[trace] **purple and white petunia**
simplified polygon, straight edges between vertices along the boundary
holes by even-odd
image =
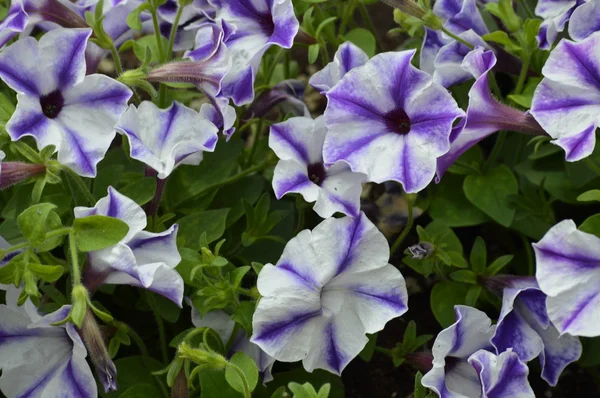
[[[434,3],[433,13],[442,19],[444,28],[454,34],[459,34],[469,30],[473,30],[477,34],[481,36],[490,32],[485,24],[477,6],[476,0],[439,0]]]
[[[327,219],[312,230],[304,230],[288,242],[276,266],[269,264],[265,265],[258,276],[257,287],[262,296],[253,317],[253,334],[251,341],[278,361],[291,362],[302,360],[305,369],[310,372],[319,367],[339,375],[345,367],[364,347],[368,340],[364,333],[374,333],[382,329],[388,321],[405,313],[407,309],[407,293],[404,280],[400,272],[388,263],[389,247],[385,238],[362,212],[358,218]]]
[[[590,155],[594,149],[596,140],[595,133],[600,121],[600,54],[597,50],[600,46],[600,31],[577,43],[567,40],[562,40],[551,53],[542,70],[544,78],[535,91],[532,102],[531,113],[540,124],[555,141],[551,141],[565,150],[567,161],[573,162],[584,158]]]
[[[75,217],[79,218],[95,215],[101,215],[118,218],[128,224],[129,230],[126,236],[117,244],[107,248],[88,253],[88,264],[84,270],[83,283],[89,290],[93,291],[103,284],[124,284],[144,288],[164,296],[178,305],[182,306],[184,283],[178,272],[174,269],[182,259],[176,246],[177,224],[172,225],[168,230],[158,233],[144,231],[147,222],[144,210],[136,203],[109,186],[107,196],[99,200],[94,208],[78,207],[74,209]]]
[[[512,349],[523,362],[528,362],[539,355],[543,379],[553,386],[557,384],[559,376],[568,364],[577,360],[581,356],[582,347],[578,338],[565,334],[561,335],[551,322],[546,311],[546,295],[541,291],[534,277],[503,277],[504,283],[502,307],[494,335],[491,340],[498,353]]]
[[[237,116],[235,109],[229,103],[228,99],[221,97],[217,97],[212,100],[212,103],[206,103],[202,104],[199,112],[201,116],[215,125],[225,136],[227,141],[230,139],[235,130],[234,126]]]
[[[198,28],[201,23],[206,20],[205,14],[192,3],[184,8],[180,17],[175,37],[173,51],[185,51],[193,48]],[[175,20],[179,5],[177,0],[168,0],[158,8],[158,14],[161,20],[159,27],[162,35],[168,40]]]
[[[444,87],[433,82],[429,74],[415,68],[411,63],[415,50],[389,52],[376,55],[363,66],[355,68],[346,74],[336,86],[327,93],[328,104],[324,114],[328,132],[325,139],[323,155],[326,164],[330,164],[342,160],[346,161],[353,171],[367,174],[369,181],[380,183],[391,180],[399,181],[407,193],[415,193],[425,188],[434,177],[436,166],[436,159],[447,152],[450,146],[449,140],[453,122],[464,114]]]
[[[20,290],[13,287],[0,285],[0,289],[6,290],[6,305],[0,303],[0,369],[3,373],[0,377],[0,390],[7,397],[53,397],[76,398],[96,398],[98,393],[95,379],[86,360],[87,351],[74,326],[69,323],[59,326],[50,325],[66,318],[70,310],[70,306],[63,306],[57,311],[44,317],[40,316],[31,301],[27,300],[23,306],[16,306]]]
[[[230,0],[219,2],[215,18],[226,22],[234,27],[232,34],[227,36],[224,40],[232,55],[233,65],[223,80],[222,93],[225,97],[231,98],[236,105],[242,105],[251,102],[254,97],[254,80],[264,52],[274,44],[283,48],[291,48],[294,38],[299,30],[299,24],[295,16],[291,0]]]
[[[525,113],[497,101],[491,93],[489,87],[488,74],[497,61],[493,52],[479,47],[466,55],[462,63],[462,68],[477,79],[469,91],[469,104],[467,110],[466,118],[462,119],[453,129],[450,138],[450,150],[445,154],[439,157],[437,161],[437,177],[435,181],[439,181],[445,171],[452,164],[466,151],[484,138],[500,130],[511,130],[533,135],[544,135],[544,131],[529,113]]]
[[[552,227],[538,243],[533,244],[536,258],[536,278],[542,291],[547,295],[546,303],[548,316],[552,323],[561,334],[567,333],[574,336],[594,337],[600,335],[600,239],[594,235],[580,231],[572,220],[564,220]]]
[[[334,56],[334,60],[326,65],[323,69],[311,76],[309,83],[323,94],[324,94],[335,86],[347,72],[356,67],[363,66],[369,59],[368,55],[359,47],[348,41],[340,45]]]
[[[323,161],[322,150],[327,131],[322,116],[314,120],[309,117],[297,117],[291,118],[284,122],[272,125],[269,136],[269,146],[280,159],[274,170],[273,185],[275,195],[279,199],[288,193],[300,193],[307,202],[315,202],[314,211],[323,218],[327,218],[338,212],[354,217],[358,216],[360,209],[360,197],[362,190],[361,183],[365,181],[365,174],[352,172],[346,163],[342,161],[327,166]]]
[[[527,366],[520,361],[516,353],[508,350],[496,356],[490,341],[495,328],[486,314],[472,307],[455,305],[456,322],[439,333],[434,343],[432,350],[434,358],[433,367],[422,379],[422,385],[434,391],[441,398],[531,398],[535,396],[527,380],[528,370]]]
[[[548,51],[553,45],[559,33],[563,31],[567,22],[568,22],[576,8],[585,2],[585,0],[538,0],[535,10],[535,14],[545,20],[541,24],[537,37],[539,48]]]
[[[38,43],[33,37],[27,37],[16,42],[0,53],[0,78],[17,93],[17,109],[7,124],[6,129],[13,140],[32,135],[40,149],[53,144],[58,152],[58,161],[83,176],[95,177],[97,163],[102,160],[115,135],[114,125],[127,106],[127,102],[133,93],[124,85],[106,76],[97,74],[85,76],[86,64],[84,55],[87,41],[92,32],[88,29],[56,29],[45,34]]]
[[[198,165],[202,160],[204,152],[213,152],[218,139],[216,126],[204,118],[197,112],[176,101],[168,108],[162,110],[150,101],[143,101],[137,109],[133,104],[128,109],[121,117],[115,126],[116,131],[128,137],[131,157],[144,163],[156,171],[159,179],[164,179],[180,164]]]
[[[571,16],[568,29],[569,34],[572,39],[576,41],[580,41],[590,36],[594,33],[600,30],[600,0],[590,0],[590,1],[583,3],[574,10]]]
[[[250,341],[243,329],[238,329],[226,356],[230,357],[237,352],[243,352],[252,358],[257,366],[263,383],[267,383],[273,379],[272,373],[272,368],[276,360],[267,354],[255,344]],[[223,343],[227,345],[232,336],[235,324],[230,315],[220,310],[207,313],[203,318],[197,310],[192,309],[192,322],[195,327],[207,327],[212,329],[219,334]]]

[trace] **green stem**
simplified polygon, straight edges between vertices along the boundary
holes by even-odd
[[[166,338],[166,334],[163,320],[158,310],[157,302],[152,292],[147,291],[147,299],[149,304],[151,308],[157,324],[159,332],[160,345],[161,351],[161,356],[163,363],[168,363],[168,351]]]
[[[498,155],[501,150],[503,145],[506,138],[506,133],[505,131],[501,131],[498,135],[496,141],[488,158],[483,167],[484,172],[488,170],[496,161],[496,159]]]
[[[339,36],[344,36],[346,28],[348,24],[350,18],[354,15],[354,11],[356,3],[356,1],[355,0],[351,0],[346,9],[342,18],[342,20],[340,24],[339,32]]]
[[[111,46],[110,50],[114,61],[117,74],[119,76],[123,74],[123,70],[121,60],[118,52],[113,42],[111,40]]]
[[[71,277],[73,286],[81,285],[81,275],[79,267],[78,256],[76,244],[76,239],[75,232],[72,228],[68,235],[69,239],[69,248],[71,259]]]
[[[589,158],[584,158],[584,161],[587,166],[593,171],[597,174],[600,175],[600,167],[597,165],[588,157]]]
[[[173,51],[174,43],[176,37],[179,24],[185,5],[179,5],[177,9],[176,15],[170,32],[169,39],[166,52],[161,60],[165,63],[169,62],[171,59]],[[159,89],[159,93],[158,102],[161,108],[166,106],[165,102],[166,98],[167,87],[165,84],[161,84]]]
[[[239,293],[251,298],[256,299],[258,298],[256,294],[252,292],[252,290],[239,287],[237,287],[236,290]]]
[[[63,167],[62,170],[66,172],[74,181],[77,185],[80,190],[86,198],[90,205],[94,205],[96,201],[89,189],[81,177],[71,169],[67,167]]]
[[[531,244],[527,238],[522,234],[520,234],[521,239],[526,253],[527,258],[528,270],[528,275],[532,276],[533,274],[534,276],[534,259],[531,247]]]
[[[257,150],[259,141],[260,141],[260,137],[263,127],[263,123],[262,119],[260,119],[255,131],[253,135],[254,140],[251,149],[251,151],[245,164],[246,167],[249,167],[252,163],[252,162]]]
[[[70,233],[72,229],[71,227],[66,227],[54,230],[47,233],[45,239],[46,240],[59,236],[66,235]],[[18,244],[10,247],[6,249],[1,249],[0,251],[5,255],[12,252],[25,248],[29,247],[29,242],[23,242],[25,243]]]
[[[157,15],[157,11],[156,7],[153,7],[151,14],[152,14],[152,18],[155,36],[157,44],[158,52],[158,56],[160,60],[164,60],[164,50],[162,46],[162,36],[160,32]]]
[[[392,246],[390,253],[390,256],[394,254],[398,249],[402,243],[405,239],[412,228],[413,222],[413,204],[411,200],[407,198],[408,216],[407,222],[402,232],[398,237]],[[405,196],[406,198],[406,193]]]
[[[261,163],[247,169],[229,178],[216,183],[210,185],[201,190],[190,198],[186,199],[187,200],[194,199],[200,197],[208,192],[226,185],[232,184],[253,173],[264,169],[272,164],[273,160],[269,157],[268,159]],[[176,207],[182,203],[176,203],[175,206]]]
[[[471,49],[474,49],[475,47],[474,45],[458,36],[452,33],[445,28],[441,28],[442,32],[444,33],[455,40],[465,45]]]
[[[274,60],[265,77],[265,84],[270,87],[270,81],[273,75],[281,57],[286,53],[285,49],[281,48],[276,55],[275,54]]]
[[[529,68],[530,62],[530,56],[525,54],[525,58],[523,60],[520,72],[515,90],[515,94],[521,94],[521,91],[522,92]]]
[[[382,347],[375,346],[374,349],[375,352],[379,352],[386,355],[390,357],[393,357],[393,352],[391,349],[387,349]]]
[[[531,9],[527,3],[527,0],[521,0],[520,2],[523,7],[524,8],[528,18],[532,19],[536,18],[536,17]]]

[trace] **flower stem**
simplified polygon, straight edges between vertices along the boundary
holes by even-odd
[[[162,58],[163,63],[166,63],[170,61],[172,56],[175,38],[176,38],[178,28],[181,17],[186,4],[182,5],[179,1],[179,3],[174,21],[172,25],[166,52]],[[161,108],[166,107],[166,95],[167,87],[165,84],[161,84],[159,90],[159,94],[158,103]]]
[[[164,363],[168,363],[168,351],[167,347],[166,334],[163,320],[158,310],[158,306],[155,298],[151,292],[146,291],[147,297],[148,302],[151,308],[157,324],[159,332],[160,345],[161,351],[161,358]]]
[[[488,158],[483,167],[484,172],[488,170],[495,162],[498,155],[501,150],[503,145],[506,138],[506,133],[505,131],[501,131],[498,135],[496,141]]]
[[[71,259],[71,277],[73,286],[81,285],[81,275],[79,266],[77,249],[76,244],[76,239],[75,232],[72,228],[68,233],[69,241],[69,248]]]
[[[453,39],[470,48],[470,49],[474,49],[475,47],[474,45],[449,31],[445,28],[442,27],[441,31]]]
[[[521,93],[523,89],[528,70],[529,70],[530,60],[530,56],[525,54],[525,58],[522,60],[522,64],[515,90],[515,94],[521,94]]]
[[[588,157],[583,159],[585,160],[584,161],[587,166],[593,171],[597,174],[600,175],[600,167],[595,163]]]
[[[162,60],[164,59],[164,50],[162,46],[162,38],[158,22],[157,13],[157,7],[153,7],[152,11],[151,11],[154,30],[155,35],[157,44],[158,52],[159,59]]]
[[[253,141],[250,153],[246,162],[246,167],[249,167],[252,163],[252,162],[257,150],[259,141],[260,141],[260,137],[263,127],[263,121],[264,120],[260,119],[256,128],[256,130],[253,135]]]
[[[111,40],[111,46],[110,51],[112,55],[118,77],[119,76],[123,74],[123,70],[121,60],[118,52],[113,42]]]
[[[94,205],[96,201],[89,189],[81,177],[71,169],[67,167],[63,167],[63,169],[69,176],[77,185],[79,189],[83,194],[86,198],[90,205]]]
[[[406,194],[405,195],[406,199],[407,197],[408,217],[407,222],[402,232],[398,237],[394,243],[391,248],[390,255],[391,256],[397,251],[402,243],[405,239],[412,228],[413,222],[413,205],[412,201],[408,198]]]

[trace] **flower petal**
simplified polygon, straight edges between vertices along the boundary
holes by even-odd
[[[323,93],[327,92],[336,85],[347,72],[356,67],[363,66],[369,59],[368,55],[361,49],[349,41],[341,44],[336,52],[334,56],[334,61],[330,62],[321,70],[311,76],[309,83],[315,88]]]
[[[594,33],[600,30],[600,1],[596,0],[591,0],[580,5],[575,9],[571,15],[568,29],[570,37],[575,41],[579,41],[583,40]]]
[[[323,144],[327,131],[322,117],[315,119],[304,117],[293,117],[284,122],[278,123],[271,126],[269,137],[269,146],[281,160],[293,160],[306,165],[317,163],[322,163],[322,156]]]
[[[490,352],[483,350],[475,352],[469,359],[469,363],[476,369],[481,382],[482,392],[482,398],[534,398],[535,395],[527,379],[529,370],[525,364],[520,361],[516,353],[507,351],[497,356]]]

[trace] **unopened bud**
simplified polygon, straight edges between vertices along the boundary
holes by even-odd
[[[407,249],[409,253],[413,259],[423,259],[428,257],[434,252],[434,247],[431,243],[427,242],[421,242],[417,244],[412,246]]]
[[[88,351],[89,356],[97,374],[104,388],[105,392],[116,391],[116,379],[117,371],[115,366],[110,357],[100,330],[95,318],[90,308],[87,308],[82,325],[78,330],[81,337]]]
[[[3,189],[23,181],[25,181],[32,177],[42,174],[46,171],[46,166],[42,164],[32,164],[21,162],[2,162],[0,165],[0,189]]]
[[[422,8],[415,2],[411,0],[380,0],[384,3],[394,8],[398,9],[404,13],[421,19],[425,16],[426,12],[427,11]]]
[[[65,28],[89,28],[89,26],[83,18],[75,12],[57,0],[43,0],[37,8],[35,5],[33,10],[26,10],[30,13],[35,13],[36,11],[42,16],[44,20],[53,22]]]
[[[194,349],[188,344],[184,342],[179,345],[178,350],[178,354],[180,358],[190,360],[198,364],[205,365],[209,368],[216,369],[224,369],[228,365],[228,361],[221,355],[215,352],[208,351],[200,349]]]
[[[181,369],[175,379],[172,388],[171,398],[189,398],[189,391],[188,384],[186,376],[184,369]]]

